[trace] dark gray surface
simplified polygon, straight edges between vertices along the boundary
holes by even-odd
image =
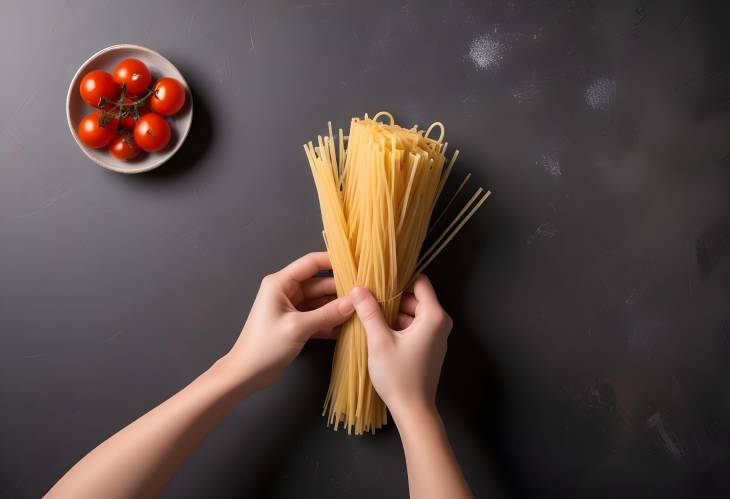
[[[227,349],[237,335],[262,275],[321,245],[319,211],[301,144],[325,127],[327,119],[344,126],[352,115],[388,109],[404,124],[444,121],[449,142],[463,150],[457,176],[470,170],[495,196],[429,271],[456,324],[442,380],[440,404],[457,453],[477,496],[540,497],[728,497],[730,462],[730,104],[730,10],[720,2],[280,2],[2,1],[0,30],[0,498],[37,497],[91,447],[185,385]],[[310,345],[277,386],[246,401],[204,445],[165,492],[167,497],[404,497],[407,490],[403,459],[392,427],[373,438],[354,438],[328,430],[319,414],[327,382],[332,345]],[[128,41],[160,50],[178,66],[192,85],[196,108],[191,136],[173,161],[153,173],[130,178],[105,171],[85,159],[67,131],[63,107],[67,85],[79,64],[101,47]]]

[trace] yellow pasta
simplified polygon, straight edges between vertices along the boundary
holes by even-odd
[[[444,126],[435,122],[425,132],[414,126],[408,129],[396,125],[391,113],[381,112],[372,117],[352,118],[348,137],[339,129],[336,140],[330,122],[327,135],[304,145],[316,186],[324,228],[323,234],[333,267],[338,296],[344,296],[355,286],[367,287],[380,303],[387,321],[394,326],[399,308],[401,295],[415,274],[422,271],[456,234],[491,194],[479,188],[441,235],[421,254],[434,208],[458,155],[458,149],[447,163],[445,154],[448,145],[443,142]],[[324,404],[328,423],[337,429],[341,423],[351,433],[374,432],[387,422],[386,407],[375,391],[368,376],[366,334],[360,321],[354,316],[343,325],[336,344],[330,384]],[[468,175],[445,207],[440,219],[469,179]],[[437,129],[440,133],[438,138],[429,137]],[[388,119],[389,123],[378,122],[380,117]]]

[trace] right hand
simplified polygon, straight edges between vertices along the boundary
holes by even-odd
[[[379,305],[371,293],[365,288],[354,288],[350,295],[358,316],[363,324],[367,334],[368,358],[368,369],[373,386],[390,410],[394,418],[398,418],[400,413],[413,408],[435,408],[435,397],[441,370],[447,348],[447,339],[452,327],[452,320],[440,305],[431,283],[425,275],[419,275],[414,282],[413,293],[404,293],[401,302],[397,325],[400,330],[392,330],[385,320]]]

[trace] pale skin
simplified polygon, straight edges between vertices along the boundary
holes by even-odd
[[[388,407],[400,434],[406,458],[410,496],[414,498],[471,498],[471,493],[449,444],[444,427],[436,408],[435,395],[452,321],[440,305],[428,279],[420,275],[415,281],[412,293],[404,293],[396,331],[388,327],[373,296],[366,289],[356,288],[347,296],[336,298],[334,278],[317,276],[317,272],[331,268],[327,253],[310,253],[277,272],[264,278],[241,334],[230,351],[185,388],[100,444],[71,468],[47,493],[48,498],[133,498],[156,497],[186,459],[238,403],[251,394],[274,383],[310,338],[335,338],[339,325],[356,312],[366,327],[369,357],[368,368],[374,387]]]

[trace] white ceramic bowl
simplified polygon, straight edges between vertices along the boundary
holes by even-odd
[[[74,76],[69,86],[66,102],[67,121],[72,135],[85,155],[100,166],[116,172],[130,174],[145,172],[158,167],[170,158],[181,146],[190,130],[193,112],[192,98],[187,82],[175,66],[167,59],[157,52],[141,46],[128,44],[112,45],[99,51],[82,64]],[[186,101],[182,109],[175,115],[166,118],[171,127],[172,136],[167,147],[161,151],[154,153],[141,152],[139,156],[129,161],[122,161],[115,158],[104,148],[96,149],[88,148],[80,142],[77,131],[81,119],[95,110],[81,99],[79,89],[80,81],[87,72],[100,69],[111,73],[119,62],[130,57],[136,58],[142,61],[149,67],[154,81],[162,77],[172,77],[181,82],[186,90]]]

